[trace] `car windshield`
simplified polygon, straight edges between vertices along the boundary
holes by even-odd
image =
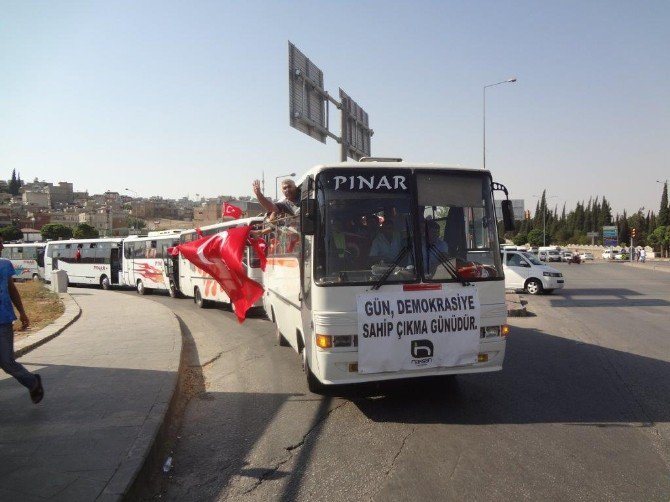
[[[490,180],[488,174],[455,172],[419,171],[413,173],[407,169],[336,169],[322,171],[316,178],[317,223],[314,268],[316,284],[323,286],[343,284],[373,284],[377,287],[389,282],[413,282],[421,278],[430,281],[470,281],[485,280],[502,276]],[[412,189],[416,182],[416,196]]]
[[[523,254],[527,260],[531,263],[535,265],[545,265],[533,254],[528,252],[524,252]]]

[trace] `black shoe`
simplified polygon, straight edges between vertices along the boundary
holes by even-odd
[[[42,384],[41,378],[39,374],[34,374],[37,380],[37,384],[34,389],[30,390],[30,395],[31,399],[34,404],[38,404],[42,400],[44,396],[44,390]]]

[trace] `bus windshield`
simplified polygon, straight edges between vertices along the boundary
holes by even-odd
[[[483,174],[429,170],[413,172],[408,169],[335,169],[321,172],[316,180],[316,195],[318,211],[314,271],[316,285],[373,284],[380,282],[415,282],[420,278],[427,281],[475,281],[502,277],[490,179]]]

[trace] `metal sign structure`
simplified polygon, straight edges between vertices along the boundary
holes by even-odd
[[[618,243],[618,231],[616,226],[603,226],[603,243],[605,247],[612,246],[616,246]]]
[[[346,138],[346,142],[343,141],[343,148],[346,148],[346,155],[358,161],[362,156],[371,156],[371,150],[370,145],[373,132],[369,127],[368,114],[350,97],[340,88],[339,93],[341,102],[342,120],[342,132],[343,138]]]
[[[325,143],[328,135],[328,96],[324,89],[324,83],[323,72],[289,41],[289,97],[290,125],[313,138]]]
[[[323,72],[289,41],[289,101],[290,125],[300,131],[321,142],[326,144],[326,138],[330,137],[341,144],[341,161],[346,161],[348,157],[358,160],[362,157],[371,155],[371,138],[373,131],[369,128],[368,115],[356,102],[340,89],[341,102],[337,101],[325,90]],[[341,112],[341,136],[337,136],[329,131],[329,102],[333,103]]]

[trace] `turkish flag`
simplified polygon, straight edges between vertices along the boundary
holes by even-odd
[[[203,237],[197,240],[176,246],[179,252],[189,261],[215,279],[229,297],[234,307],[235,313],[240,323],[245,320],[246,313],[263,294],[263,286],[247,276],[245,266],[241,261],[250,231],[250,226],[241,226],[210,236]]]
[[[222,205],[222,218],[228,217],[232,217],[234,219],[239,219],[242,214],[242,209],[234,205],[224,202]]]
[[[248,241],[256,253],[259,258],[261,271],[265,271],[266,263],[267,262],[265,250],[266,249],[266,245],[265,241],[261,238],[257,238],[249,237]]]

